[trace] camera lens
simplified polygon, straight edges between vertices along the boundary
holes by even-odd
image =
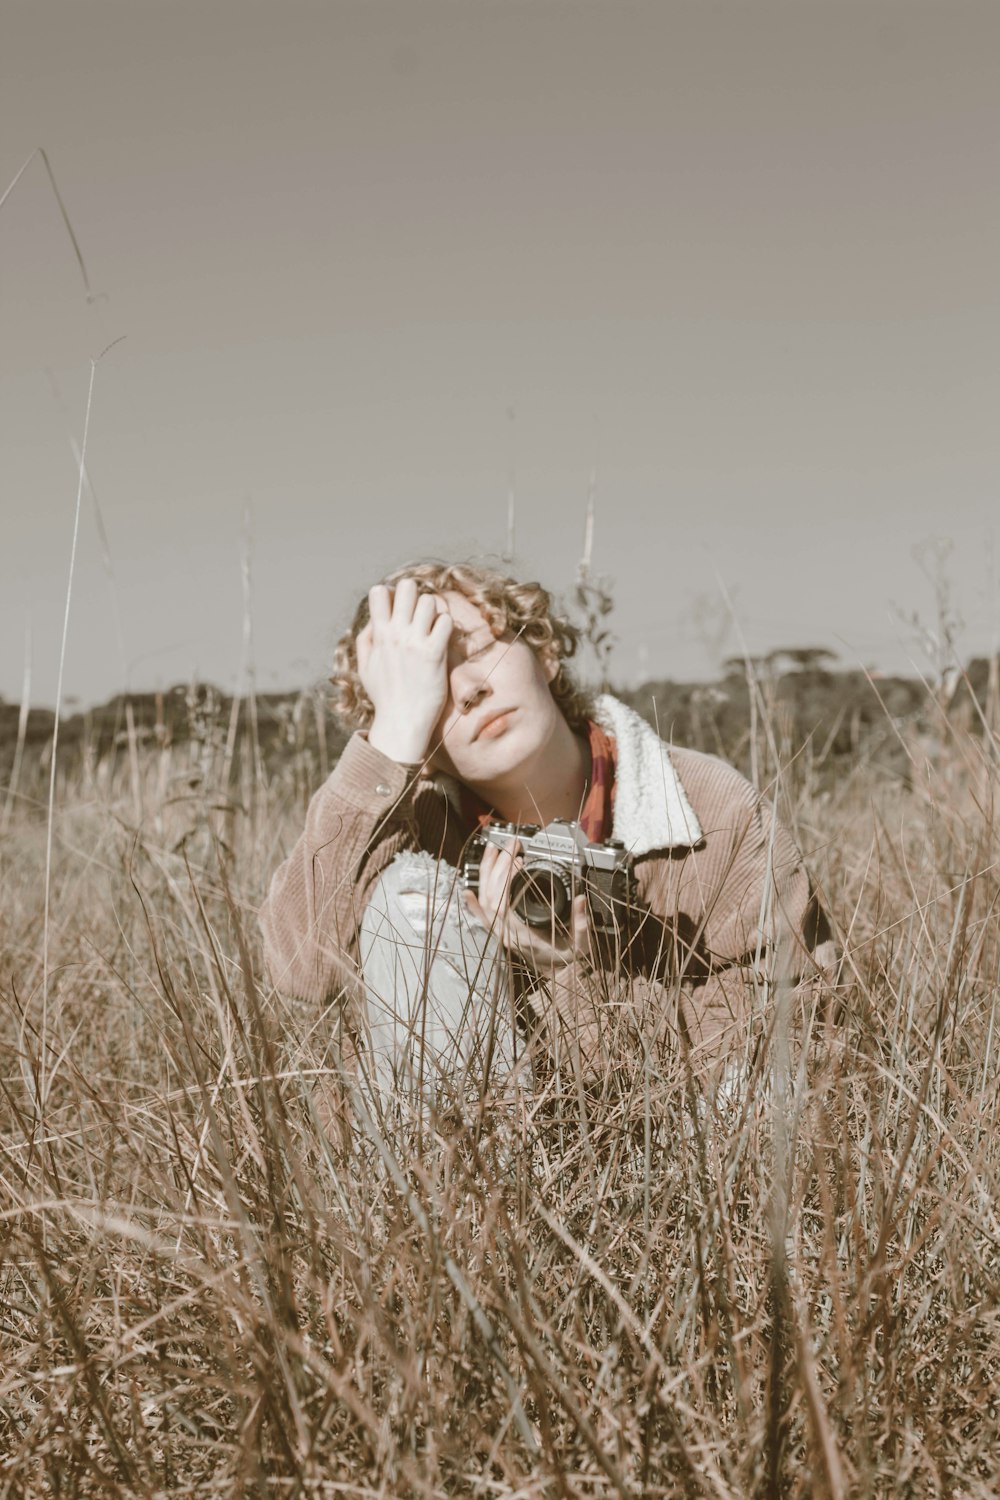
[[[558,867],[534,865],[516,872],[511,882],[511,905],[529,926],[543,928],[549,927],[553,921],[568,924],[572,901],[572,888],[568,872]]]

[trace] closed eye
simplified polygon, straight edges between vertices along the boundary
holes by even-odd
[[[496,639],[491,634],[486,637],[478,636],[471,640],[465,639],[465,660],[474,660],[487,655],[496,643]]]

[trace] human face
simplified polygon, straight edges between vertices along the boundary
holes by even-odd
[[[465,595],[450,591],[438,596],[454,621],[448,656],[448,698],[434,732],[432,766],[451,773],[473,788],[501,786],[537,760],[566,724],[548,686],[557,672],[557,662],[544,663],[527,643],[508,632],[498,640],[480,610]]]

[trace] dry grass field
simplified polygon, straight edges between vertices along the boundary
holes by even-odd
[[[182,746],[130,743],[73,758],[57,776],[46,931],[47,770],[26,755],[0,833],[0,1233],[0,1497],[130,1496],[517,1497],[995,1496],[1000,1492],[1000,820],[995,703],[956,720],[928,705],[927,730],[903,723],[893,737],[904,776],[864,753],[832,770],[813,747],[788,744],[762,707],[756,721],[755,764],[808,853],[846,954],[840,986],[807,1013],[776,975],[758,996],[768,1030],[741,1101],[723,1118],[700,1105],[682,1059],[627,1042],[599,1090],[553,1080],[512,1110],[443,1114],[413,1133],[381,1131],[339,1075],[336,1020],[274,993],[262,971],[255,913],[270,872],[294,839],[320,766],[293,757],[271,766],[253,754],[245,715],[232,742],[223,722]]]

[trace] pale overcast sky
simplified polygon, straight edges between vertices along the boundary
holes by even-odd
[[[1000,5],[836,0],[613,0],[407,0],[403,3],[281,0],[1,0],[0,193],[35,146],[46,147],[90,276],[90,302],[40,159],[35,159],[0,210],[0,444],[4,518],[0,583],[0,695],[18,699],[30,622],[35,701],[53,702],[91,357],[123,335],[97,369],[87,456],[111,554],[108,575],[89,496],[84,496],[65,690],[82,701],[199,676],[233,687],[241,664],[243,517],[249,506],[257,682],[269,689],[325,676],[331,643],[369,581],[412,555],[496,555],[505,547],[510,476],[516,497],[516,570],[568,589],[580,555],[587,493],[596,468],[595,570],[616,580],[619,677],[702,674],[740,642],[725,626],[724,586],[751,648],[829,644],[847,664],[926,665],[893,608],[933,621],[932,590],[913,552],[948,538],[951,587],[967,654],[988,650],[997,636],[1000,504]]]

